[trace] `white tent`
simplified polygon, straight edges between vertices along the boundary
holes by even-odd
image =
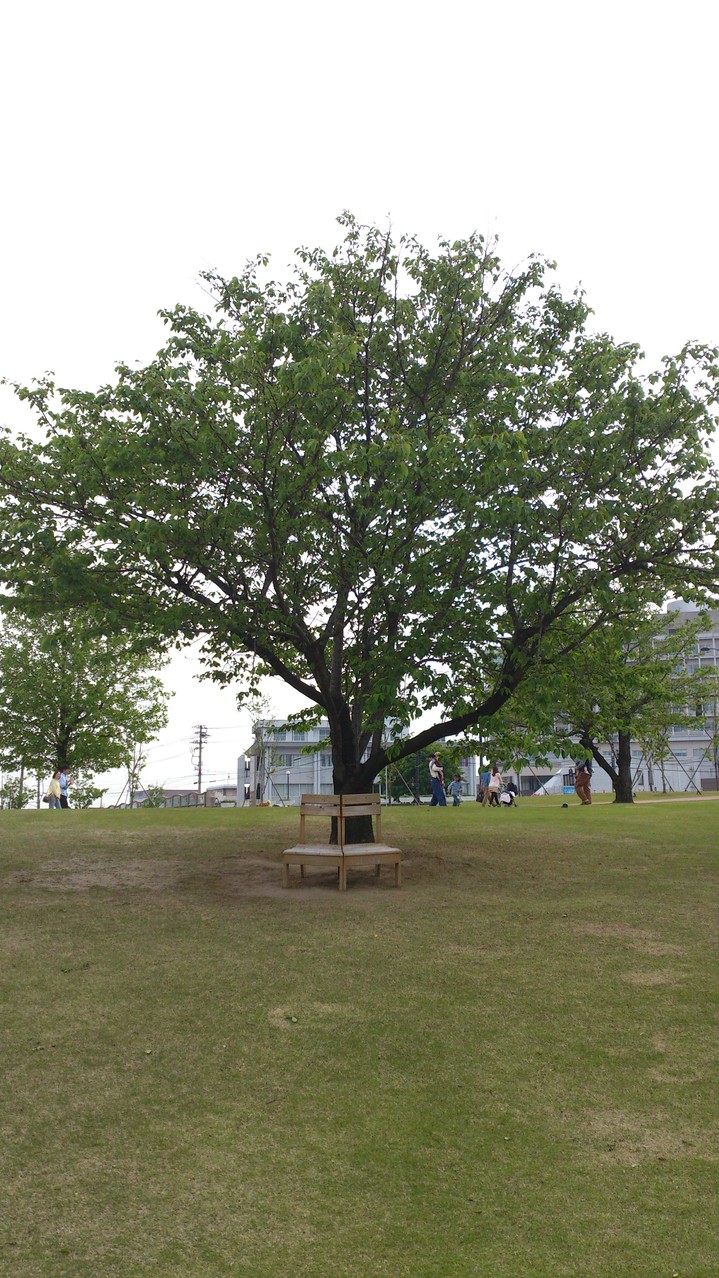
[[[554,795],[563,793],[563,774],[561,769],[545,783],[537,789],[532,797],[539,797],[547,795]]]

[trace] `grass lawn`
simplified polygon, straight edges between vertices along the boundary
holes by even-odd
[[[15,1278],[216,1278],[390,1278],[696,1277],[717,1275],[717,1041],[716,920],[719,801],[580,808],[573,799],[524,801],[518,810],[395,808],[385,811],[382,834],[406,850],[403,889],[358,870],[340,895],[329,873],[280,889],[279,850],[296,839],[298,814],[290,810],[0,813],[3,1110],[0,1138],[0,1273]]]

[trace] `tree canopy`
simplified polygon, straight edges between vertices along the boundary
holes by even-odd
[[[65,613],[32,618],[8,612],[0,618],[0,763],[6,767],[51,771],[66,765],[87,773],[104,771],[125,763],[134,743],[150,741],[166,723],[168,695],[157,676],[158,658],[140,651],[125,635],[106,635],[76,609]]]
[[[578,617],[590,598],[600,624],[641,600],[717,579],[717,478],[709,456],[717,382],[716,352],[690,345],[655,372],[641,376],[639,348],[591,331],[584,297],[560,295],[549,265],[537,257],[510,274],[479,236],[439,244],[435,252],[344,216],[344,240],[332,251],[301,249],[289,283],[272,281],[264,257],[250,263],[237,278],[204,277],[217,305],[211,317],[184,305],[165,313],[167,344],[146,367],[118,366],[116,381],[95,391],[58,390],[50,378],[17,391],[35,409],[46,439],[0,443],[0,572],[8,587],[28,602],[41,596],[49,573],[62,597],[127,624],[149,626],[169,641],[204,635],[207,666],[217,680],[251,690],[266,672],[278,675],[330,722],[336,790],[364,790],[386,764],[448,735],[470,731],[504,705],[537,661],[561,618]],[[426,727],[407,732],[421,713]]]

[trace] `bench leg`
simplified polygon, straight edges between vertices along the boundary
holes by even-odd
[[[339,882],[338,886],[340,891],[346,891],[347,881],[347,870],[343,861],[342,864],[338,867],[339,877]]]
[[[380,877],[380,873],[381,867],[380,863],[377,863],[375,869],[375,877],[378,878]]]
[[[289,887],[289,863],[283,863],[282,885],[285,889]]]
[[[305,868],[304,863],[300,863],[300,875],[303,880],[305,877]]]
[[[395,864],[395,886],[400,888],[401,884],[401,862],[398,860]]]

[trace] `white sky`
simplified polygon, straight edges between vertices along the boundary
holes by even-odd
[[[2,197],[0,201],[0,373],[23,381],[53,368],[61,385],[94,386],[111,378],[115,361],[148,360],[164,339],[156,311],[180,300],[204,306],[197,273],[210,265],[231,274],[258,251],[269,251],[281,277],[296,245],[336,242],[335,217],[343,208],[434,243],[438,235],[497,234],[504,263],[512,266],[533,250],[556,259],[565,288],[583,283],[600,329],[642,343],[652,364],[690,338],[716,343],[718,286],[716,157],[718,5],[712,0],[686,0],[681,6],[656,0],[548,0],[433,4],[370,0],[351,6],[315,1],[267,4],[142,0],[107,4],[27,0],[6,10],[0,29],[0,118],[2,122]],[[194,723],[209,725],[208,774],[234,777],[236,755],[249,736],[249,720],[236,714],[233,694],[193,682],[197,664],[189,655],[172,663],[172,723],[150,755],[147,780],[190,785],[189,740]],[[270,693],[276,715],[297,705],[280,685]],[[21,424],[18,408],[3,397],[1,420]]]

